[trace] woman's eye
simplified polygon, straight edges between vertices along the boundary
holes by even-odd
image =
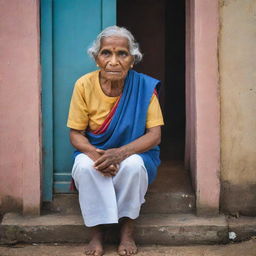
[[[118,55],[119,53],[119,56],[123,56],[124,57],[128,56],[128,52],[124,51],[119,51]]]
[[[103,50],[101,53],[101,55],[107,56],[111,54],[111,52],[107,50]]]

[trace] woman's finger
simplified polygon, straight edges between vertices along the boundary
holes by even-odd
[[[101,154],[104,154],[105,152],[105,150],[100,149],[96,149],[96,153],[97,152]]]
[[[112,177],[113,176],[110,172],[105,169],[104,172],[102,172],[100,171],[101,174],[106,177]]]
[[[115,159],[112,158],[107,156],[105,154],[103,155],[95,161],[94,166],[97,170],[97,168],[106,168],[106,166],[107,165],[108,166],[112,165],[110,164],[115,164]],[[100,165],[104,163],[105,163],[106,165],[103,165],[103,167]]]
[[[95,161],[94,166],[95,167],[96,167],[102,163],[102,162],[106,161],[106,157],[104,155],[102,156]]]
[[[95,165],[95,169],[102,171],[103,170],[109,167],[110,164],[108,160],[105,160],[105,161],[96,166]]]
[[[103,174],[102,175],[107,177],[111,177],[115,175],[116,175],[117,171],[109,167],[107,168],[102,170],[99,172]]]
[[[102,172],[102,175],[107,177],[111,177],[116,175],[118,171],[118,165],[111,164],[111,165],[104,169],[100,170],[98,170],[101,174]]]
[[[108,167],[112,170],[116,170],[116,167],[112,164]]]
[[[112,165],[110,166],[111,170],[111,173],[114,177],[116,175],[119,169],[119,166],[117,165]]]

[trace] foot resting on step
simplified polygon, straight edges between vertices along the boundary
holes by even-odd
[[[118,249],[118,254],[122,256],[127,255],[132,255],[136,254],[138,250],[133,237],[134,224],[134,220],[127,218],[125,218],[122,222],[120,239],[120,243]]]
[[[91,228],[91,236],[92,236],[91,240],[87,246],[86,245],[85,251],[85,255],[101,256],[104,254],[103,245],[103,232],[101,227],[100,226],[96,226]]]

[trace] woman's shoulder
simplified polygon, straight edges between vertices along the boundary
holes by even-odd
[[[79,78],[77,79],[76,84],[83,84],[94,83],[97,79],[99,74],[99,70],[94,70],[96,71],[93,71],[89,73],[85,74]]]
[[[133,78],[132,81],[139,84],[141,89],[143,90],[147,90],[151,91],[151,90],[156,88],[158,90],[161,83],[160,80],[154,78],[150,76],[143,73],[139,73],[131,69],[130,74]]]
[[[149,75],[142,73],[140,73],[134,70],[130,70],[130,74],[138,78],[142,79],[146,81],[149,81],[160,82],[158,79],[154,78]]]
[[[95,83],[97,83],[98,76],[99,74],[99,70],[97,70],[86,74],[77,79],[76,83],[75,84],[75,88],[79,90],[80,91],[85,91],[89,92],[90,91],[95,87]]]

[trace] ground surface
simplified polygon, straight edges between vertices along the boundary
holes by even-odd
[[[256,239],[252,239],[252,240],[244,242],[225,245],[217,245],[183,246],[168,246],[140,246],[138,256],[163,256],[167,255],[174,256],[256,256]],[[78,245],[74,244],[58,245],[60,244],[52,245],[37,245],[39,244],[29,245],[19,244],[11,247],[0,246],[0,256],[67,256],[80,256],[84,255],[83,250],[84,246],[80,244]],[[107,245],[105,251],[106,251],[105,255],[110,256],[117,255],[116,251],[116,247],[112,245]]]

